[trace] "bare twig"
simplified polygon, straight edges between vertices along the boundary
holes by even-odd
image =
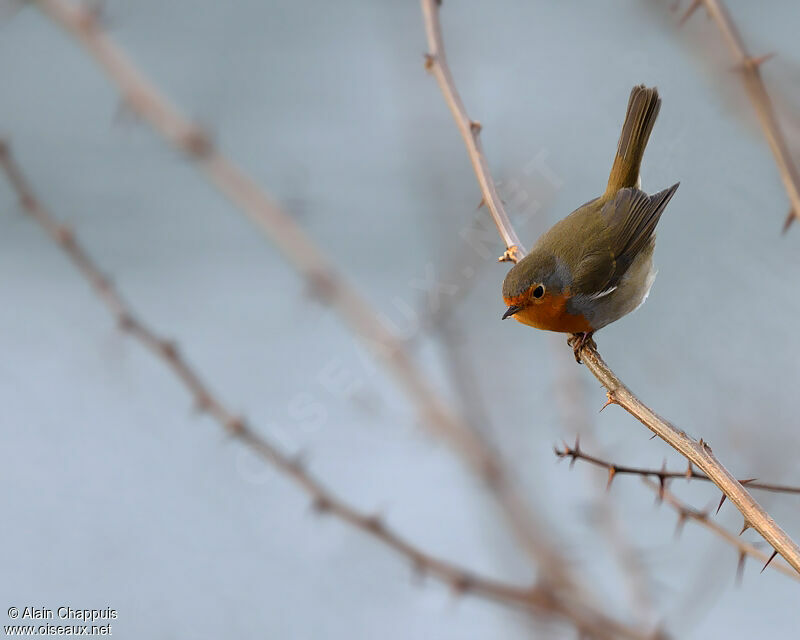
[[[689,461],[686,471],[670,471],[665,468],[658,469],[620,465],[586,453],[580,447],[580,443],[577,438],[575,444],[571,446],[564,442],[563,449],[554,448],[555,454],[561,458],[569,458],[573,460],[582,460],[593,465],[606,469],[608,473],[608,487],[617,475],[633,475],[656,478],[663,487],[668,479],[694,479],[711,482],[710,478],[706,475],[697,471]],[[756,489],[778,493],[800,494],[800,487],[759,482],[754,478],[739,480],[739,484],[746,485],[750,489]]]
[[[607,390],[608,403],[618,405],[622,407],[701,470],[739,510],[746,521],[763,536],[765,540],[793,566],[800,573],[800,549],[794,542],[715,457],[709,444],[702,439],[695,441],[684,432],[659,416],[634,395],[604,362],[594,346],[588,345],[581,352],[582,361]]]
[[[712,532],[737,549],[739,553],[739,571],[742,571],[746,556],[750,556],[764,563],[764,568],[768,564],[775,570],[796,580],[800,581],[800,574],[791,567],[782,562],[770,563],[771,555],[761,550],[725,529],[713,520],[708,512],[696,510],[681,501],[671,492],[660,484],[648,479],[644,479],[645,484],[652,489],[666,502],[675,509],[678,514],[678,528],[682,527],[686,520],[692,520]]]
[[[725,5],[723,0],[693,0],[680,23],[684,23],[701,4],[705,7],[709,15],[717,25],[740,70],[744,86],[755,110],[765,137],[770,147],[790,202],[791,209],[785,223],[784,230],[788,229],[792,221],[800,217],[800,175],[790,153],[783,133],[776,117],[772,101],[761,76],[760,66],[773,56],[771,54],[755,57],[750,54],[739,31]]]
[[[521,546],[541,570],[543,578],[554,584],[569,585],[573,583],[568,566],[543,526],[514,487],[498,455],[449,405],[445,404],[414,362],[405,345],[385,324],[369,303],[349,283],[291,217],[281,210],[261,188],[233,162],[219,152],[210,137],[164,97],[136,67],[105,31],[92,10],[65,0],[36,0],[35,5],[81,43],[102,67],[119,89],[127,106],[168,142],[194,160],[209,180],[253,221],[276,245],[290,264],[306,279],[312,292],[339,314],[386,368],[416,405],[426,426],[445,439],[469,464],[484,481],[498,502]]]
[[[23,210],[31,216],[63,251],[85,278],[116,320],[120,329],[136,340],[169,368],[188,390],[198,410],[206,412],[228,433],[249,448],[308,495],[315,510],[322,514],[330,514],[377,540],[409,561],[416,572],[434,577],[447,584],[458,594],[472,594],[490,599],[505,605],[524,608],[537,614],[554,615],[569,619],[583,632],[605,638],[623,637],[638,638],[646,637],[575,601],[568,603],[556,596],[548,585],[520,587],[485,577],[423,551],[389,527],[381,517],[359,511],[310,474],[300,458],[285,453],[249,425],[245,419],[229,410],[188,362],[174,343],[162,337],[136,316],[132,309],[79,243],[70,227],[61,223],[46,210],[31,189],[4,142],[0,141],[0,166],[18,197]]]
[[[480,186],[484,203],[489,209],[501,236],[506,246],[506,250],[499,260],[516,262],[524,255],[525,251],[511,224],[490,174],[480,139],[481,124],[470,119],[454,83],[446,58],[438,12],[440,2],[436,0],[422,0],[429,51],[425,59],[425,67],[435,76],[466,145],[468,154]]]
[[[580,353],[581,360],[607,390],[609,403],[618,404],[698,467],[714,482],[739,510],[743,517],[800,573],[800,549],[743,487],[712,454],[710,446],[702,440],[696,442],[685,433],[661,418],[639,400],[622,382],[605,363],[595,348],[587,343]],[[435,51],[442,50],[441,29],[439,23],[439,3],[435,0],[421,0],[428,36],[428,45]],[[426,66],[435,72],[447,100],[451,102],[451,96],[458,96],[449,71],[445,73],[441,68],[446,68],[446,61],[441,55],[426,57]],[[499,199],[493,200],[494,189],[485,187],[494,183],[485,163],[474,164],[479,175],[479,182],[486,202],[494,201],[494,206],[499,209],[503,208]],[[513,235],[507,215],[493,217],[503,240]],[[516,261],[525,255],[517,244],[513,246],[506,253],[506,259]],[[464,136],[470,156],[475,155],[474,147],[470,145],[469,138]],[[459,118],[460,110],[452,110],[461,130],[463,126]]]

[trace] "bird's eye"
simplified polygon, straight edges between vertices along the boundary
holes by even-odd
[[[540,284],[540,285],[536,286],[532,293],[533,297],[537,299],[541,298],[544,294],[545,290],[544,286]]]

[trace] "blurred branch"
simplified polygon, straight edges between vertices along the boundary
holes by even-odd
[[[195,161],[211,183],[247,215],[276,245],[290,264],[304,277],[313,293],[342,317],[358,337],[394,377],[417,407],[425,425],[451,445],[483,480],[499,504],[521,546],[542,571],[542,577],[551,584],[573,588],[574,584],[567,564],[558,551],[540,517],[532,513],[526,502],[513,486],[506,470],[494,449],[442,400],[414,362],[405,344],[385,324],[367,300],[358,293],[291,217],[278,207],[262,188],[217,149],[210,137],[167,100],[135,66],[105,31],[96,14],[90,8],[64,0],[36,0],[34,4],[81,43],[102,67],[119,89],[127,106],[169,143]]]
[[[617,475],[634,475],[657,478],[661,486],[665,486],[668,479],[695,479],[712,482],[708,476],[695,470],[690,460],[685,471],[669,471],[665,468],[657,469],[619,465],[586,453],[580,449],[580,442],[576,438],[575,446],[570,446],[564,441],[564,449],[554,448],[555,455],[561,458],[569,458],[573,460],[581,460],[596,466],[606,469],[608,473],[608,487]],[[758,489],[778,493],[800,494],[800,487],[759,482],[755,479],[738,480],[740,484],[745,485],[750,489]]]
[[[645,637],[576,602],[565,603],[564,599],[556,597],[549,586],[518,587],[485,577],[426,553],[387,526],[380,517],[362,512],[352,506],[309,473],[301,459],[283,452],[222,403],[188,362],[174,343],[162,337],[139,318],[77,240],[72,230],[52,216],[39,201],[12,157],[6,144],[0,140],[0,166],[18,197],[23,210],[31,216],[63,251],[85,278],[116,320],[120,329],[135,339],[170,369],[189,391],[197,408],[209,414],[229,434],[240,441],[308,495],[316,512],[331,515],[374,538],[408,560],[418,573],[433,576],[447,584],[458,594],[468,593],[539,613],[556,614],[571,620],[580,631],[608,639],[617,637],[638,638]]]
[[[740,578],[743,571],[745,558],[750,556],[764,563],[762,571],[769,565],[775,570],[796,580],[800,581],[800,574],[792,568],[782,562],[770,564],[776,554],[767,554],[724,528],[712,520],[707,511],[699,511],[682,502],[672,493],[662,485],[644,477],[644,483],[658,494],[658,496],[675,509],[678,514],[678,527],[675,534],[679,533],[686,520],[691,520],[712,532],[737,549],[739,553],[739,562],[738,571]],[[739,535],[745,531],[749,527],[745,527]]]
[[[145,78],[103,29],[93,10],[64,0],[34,0],[37,6],[85,47],[119,88],[126,104],[168,142],[191,157],[214,185],[268,234],[287,260],[305,279],[319,299],[329,304],[346,322],[394,377],[416,405],[426,424],[447,441],[482,479],[496,500],[522,547],[536,564],[541,584],[546,587],[550,609],[572,621],[579,630],[600,637],[644,637],[636,630],[622,626],[589,604],[581,585],[576,582],[571,568],[550,536],[550,529],[540,515],[532,513],[526,502],[513,486],[506,470],[494,450],[434,392],[434,388],[414,363],[401,340],[387,328],[370,304],[353,289],[293,219],[280,209],[255,182],[236,165],[218,151],[208,135],[191,122]]]
[[[621,406],[657,435],[703,471],[737,507],[744,518],[800,573],[800,549],[743,487],[714,456],[709,445],[702,440],[696,442],[683,431],[661,418],[634,395],[604,362],[593,344],[587,343],[579,353],[582,361],[603,386],[607,389],[608,403]],[[439,0],[421,0],[428,38],[428,45],[433,52],[426,59],[426,68],[434,72],[444,95],[463,134],[464,109],[455,87],[445,59],[441,54],[443,47],[439,17]],[[493,181],[485,162],[477,164],[473,162],[486,203],[493,202],[496,209],[503,210],[502,202],[494,197]],[[493,216],[500,235],[508,245],[506,238],[512,237],[507,215]],[[511,245],[503,258],[513,261],[521,259],[525,254],[518,245]],[[474,157],[477,130],[464,137],[470,157]]]
[[[791,209],[784,225],[786,231],[793,220],[800,217],[800,175],[795,165],[775,114],[774,106],[761,76],[760,66],[774,54],[754,57],[750,54],[736,25],[722,0],[693,0],[681,20],[682,25],[702,4],[716,24],[737,63],[745,88],[755,110],[764,134],[774,157],[791,205]]]

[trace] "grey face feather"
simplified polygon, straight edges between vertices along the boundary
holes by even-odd
[[[534,251],[510,269],[503,283],[503,295],[506,299],[515,298],[523,294],[531,287],[538,284],[543,284],[548,291],[561,291],[572,283],[567,265],[558,257],[551,254]]]

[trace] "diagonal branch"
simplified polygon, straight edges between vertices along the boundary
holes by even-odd
[[[607,390],[609,403],[618,404],[704,472],[736,506],[745,518],[794,569],[800,572],[800,549],[743,487],[713,455],[710,446],[702,440],[696,442],[684,432],[657,415],[631,392],[604,362],[595,347],[587,344],[580,353],[581,360]],[[428,38],[428,46],[435,51],[441,51],[442,45],[438,0],[421,0]],[[449,70],[445,73],[441,68],[446,68],[446,60],[442,55],[426,57],[426,66],[434,72],[446,98],[450,95],[458,95]],[[493,202],[492,191],[485,188],[485,184],[494,184],[486,164],[473,165],[479,174],[479,180],[486,202]],[[507,215],[493,217],[504,242],[510,233]],[[513,261],[524,256],[519,246],[511,246],[504,257]],[[470,156],[475,154],[466,136],[465,138]],[[502,211],[502,203],[498,199],[493,206]],[[454,111],[457,121],[459,112]]]
[[[481,124],[469,118],[447,63],[438,13],[440,0],[421,0],[429,49],[425,59],[425,67],[435,76],[463,139],[483,196],[483,203],[488,207],[507,249],[499,260],[516,262],[524,256],[525,251],[514,230],[507,215],[490,173],[480,139]]]
[[[777,119],[773,104],[760,73],[760,66],[769,59],[771,55],[753,57],[749,52],[740,33],[722,0],[693,0],[680,23],[682,23],[701,5],[705,7],[709,15],[717,25],[739,68],[746,91],[755,110],[762,129],[773,155],[791,206],[784,228],[788,229],[793,220],[800,218],[800,174],[789,151],[786,141]]]
[[[686,472],[672,472],[665,469],[651,469],[618,465],[585,453],[581,450],[579,440],[576,438],[575,446],[570,446],[564,442],[564,449],[554,448],[555,455],[560,459],[569,458],[571,467],[577,459],[608,470],[607,488],[610,488],[613,479],[619,474],[626,474],[640,476],[646,485],[656,492],[659,500],[664,500],[677,511],[679,517],[677,533],[679,532],[686,520],[692,520],[707,528],[738,549],[740,554],[740,569],[745,556],[750,555],[768,565],[771,559],[769,555],[731,533],[709,518],[709,512],[696,510],[679,500],[667,487],[667,481],[671,479],[696,479],[710,481],[708,477],[695,471],[689,462]],[[800,488],[761,484],[756,487],[757,482],[745,480],[744,483],[751,487],[774,491],[784,490],[793,493],[799,493]],[[786,564],[776,564],[772,566],[782,573],[800,581],[800,574]],[[750,527],[749,523],[743,528],[742,533]],[[656,482],[650,478],[657,478]]]
[[[536,563],[545,579],[553,584],[572,585],[569,568],[536,515],[515,488],[501,460],[492,447],[447,405],[415,364],[404,342],[387,327],[366,299],[358,293],[290,216],[280,209],[258,185],[234,163],[218,151],[210,137],[194,124],[143,75],[105,31],[92,9],[64,0],[36,0],[35,5],[82,44],[101,66],[120,91],[127,106],[171,145],[187,154],[215,187],[248,216],[280,250],[285,258],[305,279],[316,296],[338,313],[416,405],[425,425],[447,442],[483,480],[496,500],[525,552]]]
[[[359,511],[309,473],[301,460],[282,451],[224,405],[187,361],[175,344],[161,336],[140,319],[79,243],[71,229],[54,218],[39,201],[12,157],[5,143],[0,140],[0,166],[18,197],[23,210],[32,217],[61,249],[85,278],[116,320],[120,329],[129,335],[164,363],[189,391],[197,408],[207,413],[228,433],[242,443],[308,495],[315,510],[322,514],[330,514],[378,541],[409,561],[417,573],[432,576],[451,587],[458,594],[473,594],[510,606],[527,609],[536,614],[556,615],[572,620],[579,629],[606,638],[624,637],[645,638],[577,601],[570,603],[556,597],[548,586],[519,587],[486,577],[436,557],[420,549],[389,527],[380,517]]]
[[[554,451],[557,457],[575,460],[582,460],[590,464],[606,469],[608,473],[608,486],[617,475],[637,475],[645,478],[652,477],[657,479],[663,487],[668,479],[694,479],[711,482],[708,476],[695,470],[690,461],[685,471],[670,471],[665,468],[658,469],[620,465],[586,453],[580,447],[579,439],[576,439],[575,445],[571,446],[564,442],[564,449],[555,446]],[[800,494],[800,487],[760,482],[753,478],[740,480],[739,483],[751,489],[757,489],[777,493]]]
[[[686,520],[691,520],[712,532],[737,549],[739,553],[739,574],[743,571],[745,557],[750,556],[764,563],[764,568],[771,564],[773,569],[796,580],[800,581],[800,574],[792,568],[782,562],[778,563],[771,563],[772,557],[752,544],[748,543],[721,526],[710,518],[708,512],[696,510],[681,501],[672,493],[660,484],[648,479],[644,479],[645,484],[657,493],[657,495],[675,509],[678,514],[678,533]],[[742,530],[743,534],[747,527]]]

